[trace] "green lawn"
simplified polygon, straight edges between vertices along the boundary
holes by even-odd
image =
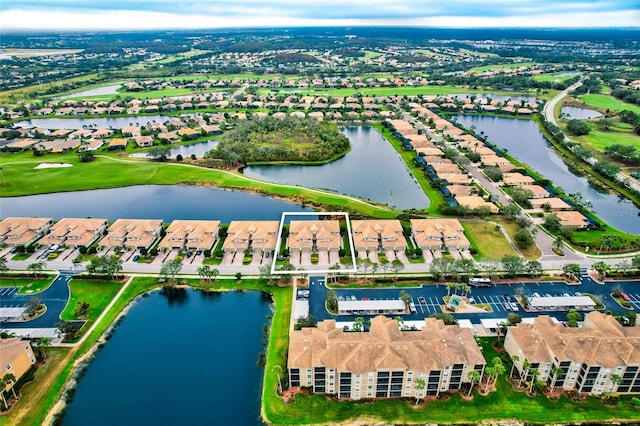
[[[586,145],[590,146],[599,151],[603,152],[605,148],[613,144],[633,145],[640,146],[640,135],[634,133],[632,129],[622,123],[617,122],[617,125],[612,126],[610,130],[600,130],[594,123],[590,123],[591,131],[588,135],[578,137],[571,134],[571,139]],[[563,130],[565,130],[567,126],[563,126]]]
[[[403,149],[401,142],[394,138],[390,131],[381,125],[377,124],[374,127],[384,136],[399,154],[430,201],[430,206],[425,210],[430,214],[440,215],[438,206],[445,200],[439,190],[432,188],[428,179],[421,168],[417,166],[412,162],[416,155],[414,151],[408,151]]]
[[[533,62],[520,62],[522,63],[498,64],[481,66],[472,68],[467,72],[472,73],[479,73],[494,70],[514,69],[515,68],[530,66],[536,64]]]
[[[496,229],[496,225],[486,222],[482,222],[460,221],[465,230],[465,234],[472,245],[477,248],[478,254],[475,256],[476,260],[482,260],[490,258],[500,258],[505,255],[516,255],[513,249],[503,235],[502,231]]]
[[[539,74],[541,75],[537,75],[533,76],[533,79],[537,81],[548,81],[552,82],[559,81],[561,82],[569,79],[575,77],[575,75],[569,75],[549,74]]]
[[[312,190],[299,187],[252,180],[239,173],[175,163],[162,163],[145,160],[132,160],[101,156],[91,163],[81,163],[75,154],[58,156],[49,156],[44,159],[21,156],[3,155],[1,163],[5,180],[7,184],[3,189],[3,196],[13,196],[108,188],[149,184],[160,184],[173,185],[180,184],[223,187],[242,190],[256,191],[268,195],[282,196],[292,201],[309,204],[315,203],[340,209],[350,209],[372,217],[385,218],[394,218],[397,214],[396,210],[335,194]],[[34,170],[34,166],[45,162],[61,162],[73,164],[73,167]]]
[[[640,114],[640,106],[624,102],[610,95],[604,94],[585,94],[578,97],[579,100],[585,104],[605,110],[617,111],[630,110],[637,114]]]
[[[35,278],[22,276],[4,275],[0,279],[0,287],[22,287],[16,294],[34,294],[34,295],[47,289],[56,277],[51,274],[41,278]]]
[[[519,248],[520,252],[526,259],[530,260],[534,260],[539,258],[542,256],[542,252],[540,250],[534,243],[533,245],[525,249]],[[515,233],[518,231],[519,227],[514,223],[508,220],[501,220],[501,226],[506,230],[513,241]]]
[[[90,306],[84,327],[84,331],[88,330],[105,308],[112,300],[123,285],[123,281],[86,280],[74,278],[69,283],[69,287],[71,291],[71,296],[65,308],[61,314],[62,320],[79,320],[85,318],[77,318],[74,314],[77,305],[81,302],[85,302],[90,304]]]

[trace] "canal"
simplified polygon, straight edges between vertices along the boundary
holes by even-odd
[[[567,166],[552,148],[543,135],[535,121],[500,117],[469,115],[452,115],[456,120],[467,128],[474,126],[477,132],[483,131],[490,142],[501,148],[506,149],[511,156],[526,164],[569,194],[581,193],[583,199],[592,202],[594,213],[605,222],[620,230],[635,234],[640,234],[640,221],[638,217],[640,210],[636,207],[630,201],[596,187],[584,176],[578,175]]]
[[[415,180],[404,162],[387,140],[375,128],[367,126],[340,127],[340,129],[351,141],[351,151],[338,160],[319,166],[300,166],[296,165],[274,166],[268,165],[252,166],[244,168],[244,174],[253,178],[274,182],[291,184],[314,188],[326,189],[340,193],[356,196],[404,209],[413,208],[428,208],[429,200]]]
[[[157,291],[138,298],[106,344],[97,354],[78,383],[73,400],[68,406],[62,424],[66,426],[85,425],[101,426],[122,425],[198,425],[202,424],[223,425],[262,425],[260,418],[260,403],[263,369],[257,366],[258,354],[263,350],[263,335],[271,314],[269,296],[259,292],[240,292],[210,293],[189,289],[177,289],[169,293]]]

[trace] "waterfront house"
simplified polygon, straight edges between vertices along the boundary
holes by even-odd
[[[355,220],[351,222],[352,226],[352,232],[355,249],[362,252],[371,251],[382,251],[393,250],[404,251],[407,247],[407,243],[403,233],[403,229],[399,220]]]
[[[220,225],[220,221],[199,220],[174,220],[166,230],[166,234],[158,246],[164,248],[183,250],[212,250],[218,240],[218,236]]]
[[[14,217],[8,217],[0,222],[0,243],[12,246],[27,246],[35,242],[47,232],[53,223],[53,218],[36,218]]]
[[[470,244],[464,233],[464,229],[457,219],[411,219],[411,234],[416,246],[426,251],[432,250],[438,250],[442,248],[451,248],[460,250],[469,248]]]
[[[462,383],[469,383],[469,371],[475,370],[482,374],[486,363],[481,351],[470,330],[453,325],[446,325],[439,319],[427,318],[421,331],[400,331],[397,320],[378,316],[372,319],[369,331],[359,332],[345,332],[342,327],[338,327],[335,320],[326,320],[318,323],[317,328],[306,327],[291,332],[288,359],[289,384],[291,388],[310,388],[314,393],[334,395],[341,399],[416,397],[437,397],[441,392],[461,390]],[[426,383],[425,389],[416,389],[418,377]]]
[[[573,207],[569,204],[560,198],[556,197],[549,198],[535,198],[529,200],[533,208],[545,208],[552,211],[556,211],[571,210]]]
[[[49,233],[38,241],[40,245],[50,245],[57,244],[61,246],[66,244],[67,246],[76,247],[83,246],[88,247],[98,240],[102,236],[104,231],[107,227],[107,219],[83,218],[63,218],[52,226]]]
[[[287,246],[290,251],[310,251],[313,253],[320,251],[338,251],[342,246],[342,238],[340,234],[339,220],[291,220],[289,230],[289,236],[287,239]]]
[[[115,150],[125,150],[128,143],[128,140],[123,138],[113,138],[109,143],[106,149],[110,151]]]
[[[150,219],[118,219],[109,227],[107,235],[101,240],[99,244],[111,249],[117,247],[141,248],[150,249],[153,244],[157,241],[162,229],[162,220]]]
[[[22,340],[18,338],[4,338],[0,340],[0,356],[2,371],[0,375],[13,374],[17,382],[36,362],[36,358],[29,340]],[[8,391],[13,386],[9,382],[2,391]]]
[[[560,218],[560,225],[569,227],[574,228],[579,228],[586,227],[589,223],[588,219],[581,213],[577,211],[558,211],[553,213]]]
[[[279,226],[279,222],[275,221],[232,221],[229,226],[226,239],[223,244],[223,249],[225,253],[234,252],[240,252],[263,253],[275,250],[277,239]]]
[[[498,207],[494,204],[486,200],[482,197],[477,195],[471,195],[467,196],[460,196],[456,197],[456,200],[460,206],[463,206],[473,210],[480,208],[486,208],[492,213],[498,213]]]
[[[539,374],[536,380],[546,381],[548,385],[565,390],[598,395],[614,392],[622,394],[633,393],[640,393],[640,327],[624,327],[612,316],[595,311],[586,315],[582,327],[576,328],[566,327],[545,315],[536,317],[531,323],[521,323],[513,327],[509,327],[505,338],[504,347],[511,357],[517,355],[516,367],[521,377],[527,382],[534,378],[533,370],[537,370]]]

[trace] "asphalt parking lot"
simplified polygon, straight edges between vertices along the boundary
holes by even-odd
[[[614,285],[620,286],[630,299],[630,303],[636,311],[640,311],[640,281],[610,282],[602,285],[585,276],[580,283],[569,284],[559,281],[526,282],[516,281],[500,284],[494,284],[484,288],[473,288],[469,296],[473,298],[476,304],[487,304],[492,307],[492,312],[482,313],[465,313],[455,314],[456,319],[467,319],[477,324],[482,319],[504,318],[513,311],[509,309],[504,296],[512,297],[522,292],[530,296],[537,292],[540,296],[561,296],[566,294],[573,295],[577,292],[593,294],[605,304],[605,310],[609,310],[615,314],[629,312],[614,301],[610,294]],[[432,314],[442,312],[443,297],[448,294],[445,285],[425,282],[421,287],[413,287],[404,289],[412,298],[417,312],[403,315],[405,320],[422,320]],[[336,316],[326,311],[325,304],[327,289],[325,285],[324,277],[310,277],[310,287],[309,306],[310,312],[316,320],[333,319],[340,321],[352,321],[356,316]],[[401,288],[384,289],[376,288],[343,288],[335,287],[335,291],[338,298],[353,300],[383,300],[398,299]],[[566,321],[566,311],[525,312],[519,304],[517,314],[524,318],[547,314],[561,321]]]
[[[17,328],[55,328],[55,326],[60,320],[60,314],[64,309],[70,296],[68,283],[74,273],[70,271],[60,271],[60,274],[46,290],[36,294],[16,294],[20,287],[4,287],[0,288],[0,307],[22,307],[26,305],[30,299],[37,297],[47,308],[46,312],[34,320],[23,322],[16,322],[8,321],[0,323],[0,328],[14,329]]]

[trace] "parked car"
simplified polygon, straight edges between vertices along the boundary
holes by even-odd
[[[426,305],[426,300],[423,296],[419,296],[418,299],[418,303],[424,305]]]
[[[412,302],[410,302],[409,306],[412,313],[413,313],[417,312],[415,304]]]
[[[540,294],[536,292],[534,292],[532,296],[535,297],[540,297]]]
[[[629,296],[626,293],[622,292],[621,291],[620,296],[623,300],[628,302],[629,301],[631,300]]]
[[[133,256],[132,260],[133,262],[137,262],[139,259],[140,257],[141,256],[137,254]]]
[[[576,296],[582,296],[582,293],[577,291],[573,294]]]
[[[519,309],[518,304],[514,302],[510,302],[510,304],[509,304],[511,308],[511,310],[515,312],[519,311]]]

